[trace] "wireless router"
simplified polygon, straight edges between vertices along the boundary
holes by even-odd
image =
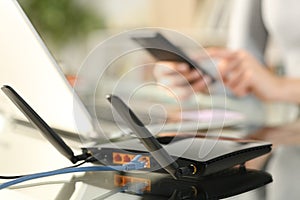
[[[172,176],[178,177],[178,170],[188,169],[180,172],[183,174],[189,170],[188,163],[194,163],[197,165],[198,162],[193,159],[178,158],[174,163],[167,168],[173,175],[154,173],[135,173],[113,172],[87,173],[77,181],[85,182],[90,185],[94,185],[98,187],[110,189],[115,192],[115,188],[123,188],[129,184],[145,184],[139,191],[137,187],[129,187],[129,193],[143,194],[143,199],[151,199],[155,198],[164,199],[201,199],[208,200],[225,198],[243,193],[257,188],[272,182],[272,176],[264,171],[248,170],[243,167],[226,169],[221,172],[206,176],[200,176],[196,179],[188,177],[180,177],[180,180],[173,179]],[[96,158],[99,157],[102,161],[106,159],[111,160],[111,163],[118,164],[121,161],[115,162],[117,157],[112,157],[117,150],[113,148],[110,149],[97,147],[93,148],[93,152],[88,149],[83,149],[83,154],[75,156],[72,150],[47,124],[10,86],[5,86],[1,89],[25,115],[43,134],[61,154],[68,158],[71,162],[75,163],[80,160],[84,160],[98,162]],[[139,152],[145,152],[144,159],[149,159],[148,167],[151,167],[155,161],[146,149],[142,151],[136,151],[131,148],[126,148],[130,151],[125,151],[123,156],[118,149],[118,154],[125,163],[126,156],[130,159],[129,155],[133,155]],[[74,185],[76,180],[73,180],[62,188],[63,199],[71,198],[70,192],[76,187]],[[160,144],[156,142],[155,138],[151,138],[147,144],[148,149],[160,148]],[[153,154],[157,159],[165,159],[172,161],[174,156],[170,157],[166,151],[160,158]],[[136,140],[134,145],[131,140],[127,145],[135,148],[139,144]],[[128,108],[121,104],[122,111],[126,111]],[[114,103],[114,97],[109,99]],[[170,138],[162,137],[163,140]],[[120,103],[119,99],[115,105]],[[153,144],[158,145],[153,148]],[[95,159],[90,159],[93,155]],[[69,198],[65,196],[70,194]],[[131,126],[135,126],[134,122]],[[63,190],[67,187],[67,191]],[[135,120],[138,119],[133,116]]]
[[[82,154],[75,156],[72,150],[62,139],[25,101],[20,95],[9,86],[3,86],[1,89],[29,120],[35,127],[39,129],[49,142],[63,155],[73,163],[75,163],[80,160],[84,160],[91,162],[103,164],[118,165],[130,162],[133,157],[139,154],[143,155],[141,159],[145,160],[148,166],[143,170],[152,171],[167,171],[172,177],[176,179],[184,177],[198,177],[210,175],[233,167],[237,165],[242,165],[247,161],[267,153],[271,151],[271,144],[266,142],[261,142],[245,140],[236,140],[231,141],[227,139],[222,138],[217,141],[211,138],[193,137],[182,137],[173,141],[168,144],[159,144],[164,140],[169,138],[162,137],[157,139],[147,130],[143,124],[126,104],[119,98],[112,95],[108,96],[109,101],[127,124],[138,137],[120,142],[105,144],[93,147],[82,148]],[[213,147],[206,155],[199,151],[200,147],[206,147],[204,146]]]
[[[158,139],[155,138],[133,112],[119,97],[112,95],[108,95],[107,98],[113,107],[132,131],[136,134],[137,138],[116,143],[100,145],[96,150],[96,152],[102,152],[97,156],[101,160],[106,159],[110,164],[118,162],[127,157],[131,158],[138,154],[143,154],[148,162],[148,170],[158,170],[163,168],[165,170],[175,178],[179,178],[183,176],[189,176],[196,177],[208,175],[239,165],[243,165],[247,161],[265,154],[271,151],[272,144],[265,142],[232,139],[232,140],[221,138],[217,141],[211,138],[191,137],[183,137],[175,140],[166,145],[160,144]],[[207,147],[212,149],[210,151],[205,153],[200,151],[201,146],[203,148]],[[93,152],[96,149],[89,149]]]

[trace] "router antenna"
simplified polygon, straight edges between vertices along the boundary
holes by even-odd
[[[72,150],[62,139],[41,117],[34,111],[18,93],[12,88],[10,86],[4,85],[1,89],[18,108],[27,118],[35,127],[41,131],[41,132],[52,145],[63,155],[67,158],[74,164],[78,161],[84,159],[86,159],[84,155],[74,156],[74,152]]]
[[[111,104],[122,118],[137,136],[157,162],[170,174],[176,179],[180,177],[181,175],[181,167],[180,169],[177,163],[161,145],[158,141],[149,131],[133,112],[119,97],[113,95],[109,95],[106,97]]]

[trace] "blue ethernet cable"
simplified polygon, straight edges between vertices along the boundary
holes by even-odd
[[[145,163],[141,161],[139,161],[140,156],[142,155],[138,155],[133,158],[131,162],[118,166],[95,166],[71,168],[67,168],[56,170],[45,172],[38,173],[25,176],[18,178],[14,180],[3,183],[0,186],[0,190],[23,182],[35,179],[46,177],[63,174],[79,172],[101,171],[124,171],[137,170],[145,168]]]

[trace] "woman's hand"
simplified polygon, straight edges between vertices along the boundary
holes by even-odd
[[[198,70],[192,69],[185,63],[171,62],[166,61],[162,61],[157,63],[154,69],[154,75],[158,82],[166,87],[180,99],[185,99],[195,92],[203,92],[207,91],[207,87],[211,81],[210,77],[202,75]]]
[[[259,98],[263,100],[274,100],[278,92],[278,87],[280,87],[280,78],[275,75],[264,66],[251,55],[247,52],[242,50],[234,51],[223,49],[210,49],[208,52],[211,57],[219,58],[220,62],[219,61],[218,67],[222,80],[227,87],[237,96],[241,97],[245,96],[249,94],[253,94]]]

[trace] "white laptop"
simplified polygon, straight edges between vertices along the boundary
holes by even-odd
[[[0,0],[0,86],[5,85],[9,85],[19,92],[22,96],[39,114],[42,118],[54,128],[60,129],[72,133],[79,133],[84,136],[89,136],[94,134],[94,130],[91,117],[84,106],[68,83],[61,70],[27,17],[16,0]],[[26,120],[23,115],[12,103],[8,101],[4,94],[0,94],[0,111],[11,116],[7,116]]]
[[[93,119],[73,89],[67,81],[60,68],[50,53],[42,40],[16,0],[0,0],[0,86],[4,85],[8,85],[14,88],[29,104],[51,127],[73,133],[79,134],[87,138],[103,137],[104,135],[98,131],[95,131]],[[221,121],[215,120],[207,119],[200,123],[188,120],[184,123],[176,124],[170,124],[163,126],[158,124],[147,128],[155,132],[160,131],[189,131],[199,129],[217,128],[240,123],[240,119],[228,120],[221,116]],[[11,117],[27,121],[23,115],[5,96],[0,93],[0,112],[7,114]],[[111,138],[121,136],[128,133],[127,129],[120,130],[118,126],[112,126],[112,124],[103,124],[102,120],[101,128],[101,132],[105,131],[105,137]],[[102,112],[106,112],[103,107]]]

